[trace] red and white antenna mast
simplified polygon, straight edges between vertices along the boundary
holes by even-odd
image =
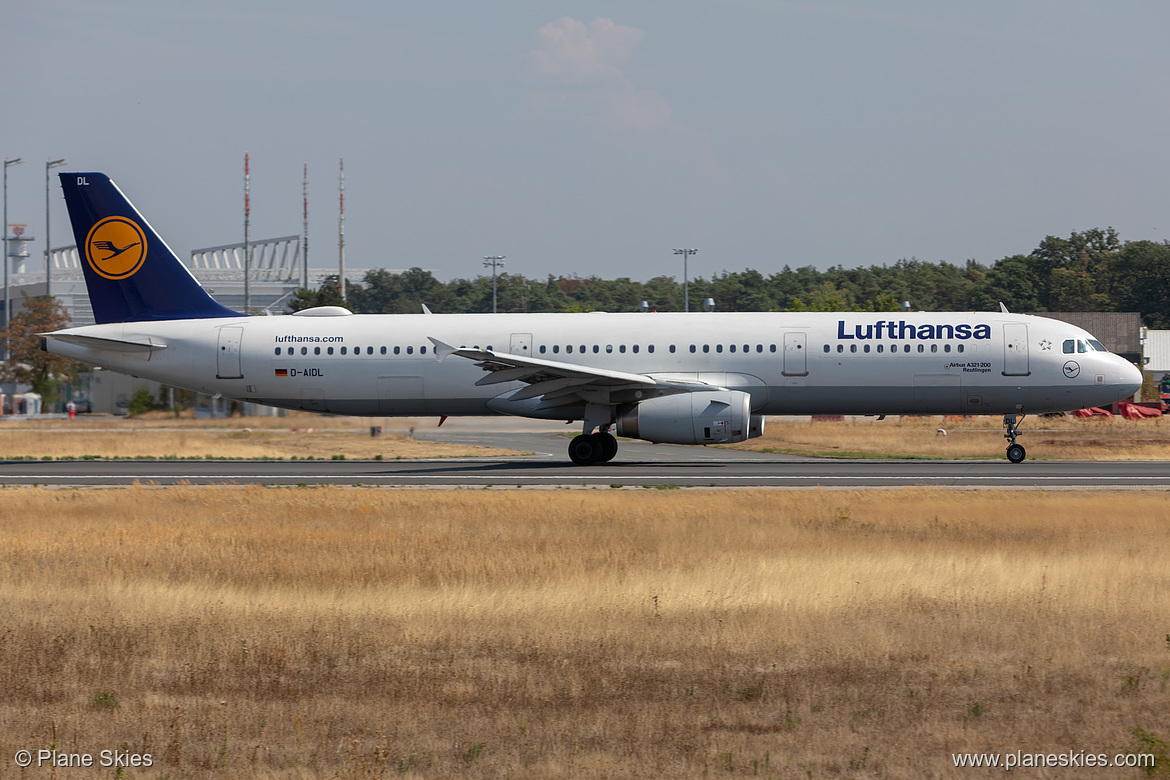
[[[303,259],[302,287],[307,288],[309,284],[309,270],[308,252],[309,248],[308,195],[307,162],[304,164],[303,183],[303,240],[302,245]]]
[[[345,274],[345,248],[344,225],[344,161],[341,157],[339,164],[339,233],[338,237],[339,259],[339,275],[338,282],[340,295],[343,301],[347,301],[347,288]]]
[[[250,236],[250,164],[249,155],[246,151],[244,161],[244,292],[244,313],[250,313],[250,264],[251,259]]]

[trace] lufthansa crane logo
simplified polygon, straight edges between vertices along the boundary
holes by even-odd
[[[102,277],[113,280],[118,280],[130,277],[140,269],[146,257],[147,249],[145,234],[139,225],[132,220],[122,216],[112,216],[102,220],[93,226],[88,235],[85,250],[86,258],[91,268]]]

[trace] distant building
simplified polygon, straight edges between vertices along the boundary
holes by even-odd
[[[1143,370],[1148,372],[1157,374],[1170,373],[1170,330],[1145,330],[1143,349]]]
[[[248,291],[253,312],[277,315],[286,313],[288,301],[301,286],[302,274],[299,235],[252,241],[252,265]],[[243,311],[245,298],[244,284],[243,243],[193,250],[188,267],[199,282],[218,302],[234,310]],[[75,326],[95,324],[77,249],[73,246],[52,250],[52,293],[59,299]],[[10,272],[10,296],[13,315],[21,311],[22,291],[30,297],[45,295],[45,274],[43,270]],[[335,268],[309,268],[309,289],[318,289],[327,278],[338,274]],[[362,283],[367,269],[348,269],[345,276],[350,284]],[[388,269],[392,273],[403,273],[406,269]]]

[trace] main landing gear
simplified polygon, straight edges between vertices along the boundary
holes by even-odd
[[[1026,449],[1015,441],[1020,431],[1020,426],[1025,416],[1021,414],[1018,418],[1016,414],[1005,414],[1003,420],[1005,431],[1004,437],[1009,441],[1006,452],[1007,459],[1013,463],[1020,463],[1026,458]]]
[[[569,457],[577,465],[585,466],[608,461],[617,455],[618,445],[616,438],[605,430],[590,434],[581,434],[572,439],[568,448]]]

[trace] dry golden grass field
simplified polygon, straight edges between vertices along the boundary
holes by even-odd
[[[1005,772],[954,768],[953,753],[1155,754],[1160,777],[1170,771],[1170,493],[1161,492],[759,491],[436,491],[258,488],[90,490],[0,488],[0,776],[190,778],[607,778],[611,777],[940,778],[1003,776]],[[75,754],[116,750],[152,756],[150,769],[15,769],[15,751],[51,748]],[[1077,769],[1013,771],[1023,777],[1145,777],[1146,770]]]
[[[962,418],[926,417],[851,418],[841,421],[799,421],[782,418],[768,418],[764,436],[732,446],[743,449],[835,457],[909,457],[1002,459],[1006,448],[1001,417],[987,416]],[[1170,420],[1163,418],[1133,422],[1119,417],[1082,419],[1069,416],[1064,418],[1026,417],[1019,442],[1026,447],[1029,459],[1156,460],[1170,458]]]
[[[107,415],[83,415],[73,420],[0,421],[0,457],[41,459],[122,458],[330,459],[337,456],[352,459],[403,459],[457,457],[478,457],[522,454],[513,451],[439,442],[418,441],[408,434],[412,420],[394,420],[381,437],[370,437],[370,425],[383,425],[388,420],[335,417],[308,414],[285,417],[239,417],[210,420],[180,419],[164,413],[152,413],[138,417],[120,418]]]

